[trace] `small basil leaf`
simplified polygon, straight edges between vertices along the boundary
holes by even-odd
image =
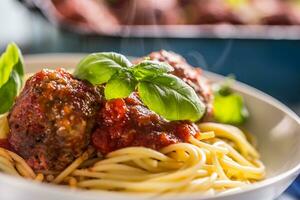
[[[231,124],[241,124],[245,122],[249,115],[247,108],[245,106],[243,98],[239,95],[235,93],[231,93],[231,94],[224,96],[220,94],[215,94],[214,105],[214,116],[217,121],[222,123]]]
[[[173,67],[168,64],[164,62],[153,61],[149,60],[144,60],[138,64],[133,68],[134,76],[139,80],[143,79],[144,77],[153,76],[159,75],[159,74],[171,72],[174,70]]]
[[[22,87],[23,81],[24,72],[23,67],[23,58],[21,52],[15,43],[10,43],[7,47],[6,51],[1,55],[0,62],[0,103],[1,101],[0,108],[0,114],[2,114],[6,112],[10,109],[14,102],[15,98]]]
[[[118,74],[116,74],[110,79],[106,85],[104,92],[105,94],[105,98],[108,100],[118,98],[123,98],[127,97],[135,90],[137,83],[137,82],[131,74],[127,72],[122,72]]]
[[[223,96],[230,95],[232,93],[233,93],[230,87],[234,84],[235,80],[235,79],[234,75],[230,75],[226,77],[226,78],[221,84],[217,83],[212,85],[213,92],[217,94],[219,94]]]
[[[21,77],[22,80],[24,74],[23,65],[23,58],[21,53],[19,49],[15,43],[10,43],[7,47],[6,51],[1,55],[0,60],[0,89],[8,80],[13,70],[17,70],[16,71]]]
[[[213,102],[214,110],[214,117],[216,121],[223,123],[238,125],[239,125],[245,122],[249,116],[249,113],[245,105],[243,97],[237,93],[233,91],[230,87],[234,82],[235,80],[233,76],[229,76],[222,84],[217,84],[213,85],[214,97],[214,104]]]
[[[10,109],[14,102],[19,90],[20,87],[21,89],[21,83],[22,81],[16,71],[12,71],[12,72],[7,82],[3,85],[2,86],[0,90],[0,103],[1,101],[0,108],[0,114],[4,114],[5,113]]]
[[[152,110],[165,118],[169,120],[183,120],[198,121],[204,114],[205,110],[205,106],[203,102],[199,98],[193,89],[183,81],[175,76],[167,74],[163,74],[146,80],[140,81],[138,85],[138,91],[143,103],[147,106]]]
[[[74,76],[80,79],[89,81],[91,83],[95,85],[106,83],[113,75],[122,69],[131,67],[132,65],[128,59],[124,56],[120,54],[112,52],[105,52],[103,53],[94,53],[89,55],[82,59],[75,69]]]

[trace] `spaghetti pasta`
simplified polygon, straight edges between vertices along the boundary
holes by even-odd
[[[204,133],[197,137],[190,136],[189,143],[182,143],[172,144],[163,148],[159,151],[143,147],[129,147],[117,150],[108,154],[103,158],[97,157],[90,149],[78,158],[68,167],[57,175],[44,175],[40,173],[36,174],[34,172],[20,156],[6,149],[0,148],[0,171],[11,175],[20,176],[40,182],[51,182],[57,184],[66,184],[71,187],[129,192],[174,193],[187,192],[215,193],[239,189],[251,183],[263,179],[265,175],[265,167],[259,159],[259,155],[255,148],[248,142],[242,131],[235,127],[227,125],[209,122],[198,124],[199,128]],[[3,123],[0,130],[3,130]]]
[[[0,113],[0,139],[6,138],[9,131],[9,128],[7,118],[8,113],[6,113],[2,115]]]

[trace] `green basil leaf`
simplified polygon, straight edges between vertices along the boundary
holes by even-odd
[[[245,105],[243,97],[231,89],[230,86],[234,84],[235,80],[234,76],[230,75],[232,76],[227,77],[225,81],[222,83],[213,85],[214,97],[214,104],[213,102],[214,110],[214,117],[216,121],[223,123],[238,125],[239,125],[245,122],[249,116],[249,113]]]
[[[105,98],[108,100],[118,98],[123,98],[127,97],[135,90],[137,83],[137,82],[133,76],[130,73],[126,72],[122,72],[117,74],[116,74],[110,79],[106,85],[104,92],[105,94]]]
[[[89,81],[91,83],[95,85],[102,84],[108,82],[111,77],[116,73],[121,70],[124,69],[131,67],[132,65],[128,59],[124,56],[120,54],[112,52],[104,52],[102,53],[94,53],[89,55],[82,59],[76,68],[74,74],[74,76],[80,79]]]
[[[165,63],[147,60],[142,62],[134,67],[131,64],[124,56],[114,53],[96,53],[85,57],[78,65],[74,73],[76,78],[87,80],[95,85],[106,83],[104,91],[106,99],[124,98],[130,95],[136,88],[138,85],[138,92],[144,104],[157,113],[169,120],[184,120],[197,121],[202,117],[205,111],[205,106],[191,87],[176,76],[166,74],[174,69],[171,66]]]
[[[23,84],[24,69],[23,71],[23,58],[21,52],[15,43],[10,43],[7,47],[6,51],[1,55],[0,60],[0,103],[1,101],[0,108],[0,114],[2,114],[6,112],[10,109],[13,104],[18,93],[21,89]]]
[[[17,70],[15,71],[21,76],[21,80],[22,79],[24,75],[23,64],[23,58],[21,53],[19,49],[15,43],[12,43],[8,45],[6,51],[1,55],[0,60],[0,89],[8,80],[13,70]]]
[[[3,85],[2,86],[0,90],[0,103],[1,101],[0,108],[0,114],[3,114],[7,112],[12,106],[18,93],[19,89],[20,87],[21,89],[22,81],[22,80],[16,71],[12,71],[12,72],[7,82]]]
[[[163,74],[138,82],[138,91],[143,103],[147,106],[152,110],[165,118],[169,120],[184,120],[197,121],[204,115],[205,109],[205,105],[199,98],[193,89],[183,81],[177,77],[173,75],[167,74]]]
[[[134,76],[139,80],[143,79],[144,77],[153,76],[159,75],[159,74],[171,72],[174,70],[173,67],[168,64],[164,62],[153,61],[149,60],[144,60],[138,64],[133,68]]]
[[[229,124],[237,124],[235,125],[241,124],[245,122],[249,115],[248,111],[244,103],[243,97],[236,93],[232,93],[228,95],[224,96],[218,93],[215,94],[214,103],[214,118],[219,122]]]

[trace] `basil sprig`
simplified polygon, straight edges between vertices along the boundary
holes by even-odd
[[[12,106],[17,95],[21,89],[23,84],[24,71],[23,68],[23,58],[21,52],[15,43],[10,43],[7,47],[6,51],[1,55],[0,60],[0,114],[2,114],[8,111],[11,107]]]
[[[224,83],[214,85],[214,101],[213,105],[214,107],[214,117],[217,121],[222,123],[238,125],[242,124],[246,121],[249,116],[249,113],[244,101],[243,97],[237,93],[231,90],[230,86],[234,83],[234,79],[233,77],[229,77]]]
[[[107,83],[104,91],[106,99],[124,98],[127,97],[135,90],[137,83],[136,79],[132,76],[132,74],[125,71],[121,71],[121,72],[116,73]]]
[[[120,54],[111,52],[91,54],[82,59],[78,65],[73,75],[79,79],[88,81],[94,85],[105,84],[104,94],[106,99],[124,98],[129,96],[133,91],[137,90],[143,103],[150,109],[169,120],[183,120],[198,121],[204,114],[205,110],[205,106],[191,87],[183,81],[177,77],[168,73],[173,71],[173,69],[169,64],[162,62],[146,60],[134,65],[124,56]]]
[[[74,75],[78,78],[83,80],[87,80],[91,83],[95,85],[106,83],[110,80],[112,76],[123,69],[131,67],[132,64],[130,62],[126,57],[120,54],[105,52],[103,53],[94,53],[87,56],[83,59],[81,60],[76,69],[74,73]]]

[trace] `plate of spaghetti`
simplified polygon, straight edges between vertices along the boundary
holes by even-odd
[[[55,55],[27,56],[24,61],[21,52],[15,43],[10,43],[0,59],[0,194],[5,199],[118,199],[273,199],[280,195],[294,179],[299,172],[300,166],[300,121],[297,115],[273,98],[239,82],[235,82],[231,77],[227,78],[192,67],[180,55],[163,50],[151,53],[143,57],[130,60],[123,55],[113,52],[99,52],[86,55],[65,54]]]

